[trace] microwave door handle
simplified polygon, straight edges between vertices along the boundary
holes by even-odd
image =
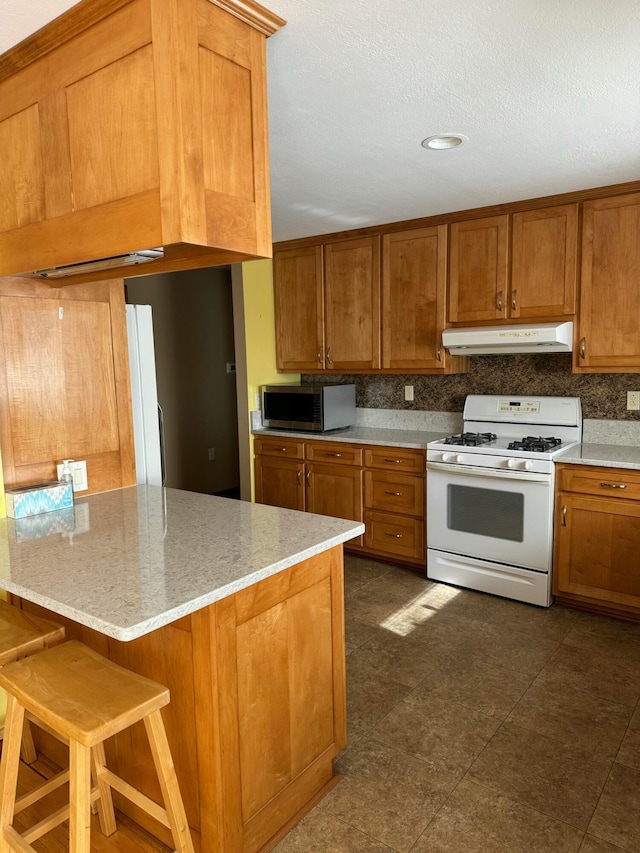
[[[514,481],[517,480],[542,483],[548,484],[550,480],[550,475],[538,474],[530,472],[521,472],[511,469],[503,471],[496,469],[483,468],[468,466],[464,466],[438,462],[427,462],[427,469],[436,472],[454,472],[458,474],[480,477],[484,479],[501,479]]]

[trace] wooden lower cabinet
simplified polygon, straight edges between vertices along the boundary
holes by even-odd
[[[65,624],[67,639],[79,639],[118,663],[170,687],[172,701],[162,712],[197,853],[253,853],[277,841],[336,781],[332,759],[346,746],[346,723],[342,545],[311,558],[141,638],[127,643],[119,642],[24,601],[23,607]],[[123,778],[160,803],[160,793],[142,723],[107,742],[107,763]],[[167,829],[119,796],[115,805],[165,843],[170,843]],[[38,750],[66,767],[66,748],[38,730],[36,734]]]
[[[559,466],[556,502],[555,549],[553,590],[558,602],[640,620],[640,566],[638,562],[640,551],[640,473],[621,469],[566,465]]]
[[[365,522],[366,536],[350,540],[345,549],[411,565],[424,574],[426,561],[425,470],[425,451],[386,446],[363,446],[358,444],[319,440],[285,439],[260,435],[256,440],[255,474],[257,502]]]

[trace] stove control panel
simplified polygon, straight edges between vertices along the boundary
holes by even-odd
[[[540,401],[528,401],[523,400],[519,401],[502,400],[502,399],[498,401],[497,411],[501,413],[509,413],[518,415],[523,415],[540,414]]]

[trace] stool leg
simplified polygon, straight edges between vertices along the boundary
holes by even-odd
[[[70,813],[69,817],[70,835],[70,853],[90,853],[90,827],[91,815],[90,802],[91,774],[90,749],[70,738],[69,745],[70,769],[69,803]]]
[[[23,725],[21,755],[22,760],[29,765],[36,761],[37,757],[31,726],[28,720],[25,719]]]
[[[160,711],[155,711],[144,718],[145,725],[164,801],[176,851],[176,853],[194,853],[194,849],[184,807],[162,718]]]
[[[0,853],[10,853],[11,848],[4,838],[4,828],[13,824],[21,743],[24,718],[24,708],[17,701],[15,697],[9,694],[7,698],[7,706],[4,737],[0,767]]]
[[[111,789],[110,785],[104,780],[102,773],[106,766],[105,752],[103,743],[99,743],[91,749],[92,761],[92,769],[94,777],[94,783],[97,787],[100,793],[100,798],[97,802],[97,809],[99,817],[102,834],[106,836],[112,835],[117,829]]]

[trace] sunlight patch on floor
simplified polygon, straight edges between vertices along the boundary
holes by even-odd
[[[403,637],[409,636],[418,626],[423,624],[436,615],[454,599],[462,591],[456,588],[437,584],[432,586],[398,609],[379,623],[382,628]]]

